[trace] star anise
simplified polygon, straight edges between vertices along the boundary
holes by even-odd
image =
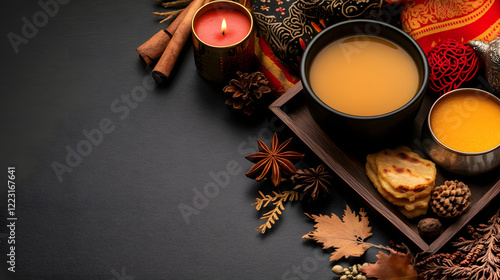
[[[272,183],[276,186],[281,182],[281,172],[290,176],[296,172],[296,169],[291,161],[303,159],[304,155],[294,151],[287,151],[290,147],[292,137],[281,144],[279,144],[277,134],[275,133],[272,140],[270,148],[258,138],[258,146],[259,152],[248,155],[245,158],[252,162],[256,163],[245,175],[258,181],[271,176]]]
[[[322,192],[323,196],[329,193],[329,186],[331,185],[330,181],[332,178],[322,163],[317,168],[299,169],[291,178],[295,185],[294,190],[299,190],[303,192],[308,194],[312,200],[316,200]]]

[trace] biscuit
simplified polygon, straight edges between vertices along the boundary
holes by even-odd
[[[405,198],[413,202],[416,198],[429,195],[434,187],[437,171],[434,163],[428,160],[423,159],[417,154],[410,151],[408,147],[401,146],[395,149],[385,149],[377,153],[375,157],[376,170],[382,187],[393,196],[397,198]]]
[[[396,206],[399,211],[408,218],[413,218],[426,214],[429,204],[430,198],[430,194],[434,187],[437,171],[434,163],[430,161],[423,159],[409,148],[405,146],[400,146],[394,149],[385,149],[376,153],[367,155],[365,168],[367,175],[377,190],[387,201]]]
[[[374,162],[372,160],[368,160],[366,164],[366,172],[368,176],[378,191],[386,200],[395,205],[404,207],[407,211],[411,211],[417,208],[424,208],[428,207],[431,196],[429,195],[417,198],[413,201],[409,201],[408,199],[402,198],[397,198],[393,196],[383,188],[373,167],[370,162]]]

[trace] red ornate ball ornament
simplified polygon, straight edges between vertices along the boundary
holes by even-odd
[[[458,41],[450,39],[437,45],[430,50],[427,56],[430,68],[429,85],[432,90],[441,94],[442,95],[449,91],[457,88],[465,82],[471,80],[476,74],[479,68],[479,58],[471,47]]]

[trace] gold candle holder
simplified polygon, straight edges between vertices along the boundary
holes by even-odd
[[[229,79],[238,71],[246,72],[249,70],[254,58],[254,26],[252,14],[246,7],[237,2],[222,0],[218,0],[206,4],[199,9],[192,18],[192,35],[193,39],[195,64],[200,75],[206,79],[213,82],[222,82]],[[250,19],[250,29],[243,39],[233,44],[225,46],[217,46],[206,43],[196,34],[195,25],[201,16],[210,11],[224,9],[233,9],[242,13]]]

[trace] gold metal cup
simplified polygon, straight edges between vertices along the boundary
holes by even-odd
[[[200,75],[206,79],[213,82],[222,82],[229,79],[238,71],[247,72],[250,68],[254,58],[254,26],[252,14],[246,7],[236,2],[223,0],[218,0],[206,4],[199,9],[192,18],[192,35],[193,39],[195,64]],[[202,41],[197,35],[194,28],[198,18],[205,13],[214,9],[220,9],[222,8],[229,8],[237,10],[248,16],[250,23],[250,29],[247,35],[240,41],[234,44],[226,46],[213,46]]]

